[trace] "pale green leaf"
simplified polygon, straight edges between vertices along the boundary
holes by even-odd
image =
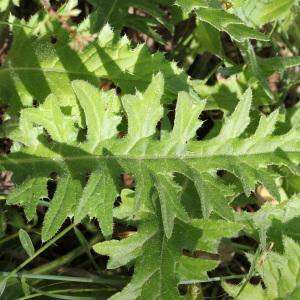
[[[16,187],[14,191],[8,195],[7,204],[16,204],[18,203],[24,206],[27,219],[30,220],[36,215],[36,207],[41,197],[47,197],[48,192],[46,187],[47,181],[47,177],[40,177],[36,173],[34,177],[29,177],[24,181],[23,181],[22,185]]]
[[[121,120],[121,117],[116,115],[118,111],[115,111],[119,103],[118,97],[116,95],[114,91],[109,92],[105,93],[102,90],[101,92],[86,82],[82,81],[74,81],[72,85],[80,104],[84,111],[86,119],[87,125],[87,144],[86,146],[89,151],[94,151],[97,146],[102,141],[114,137],[117,133],[117,127]]]
[[[267,289],[263,289],[261,285],[253,285],[248,283],[245,288],[236,299],[241,300],[254,299],[249,297],[255,295],[256,299],[265,299],[269,300],[282,299],[297,299],[296,295],[299,295],[299,285],[300,263],[300,246],[290,238],[284,237],[284,253],[280,254],[273,251],[267,254],[263,262],[264,263],[257,263],[256,268],[260,275]],[[230,296],[236,296],[240,288],[236,286],[228,284],[224,284],[223,287]]]
[[[10,103],[9,114],[16,114],[22,106],[32,106],[33,102],[43,103],[50,93],[54,93],[57,97],[61,106],[65,108],[80,123],[80,111],[70,81],[77,79],[81,79],[98,86],[104,80],[110,80],[125,93],[134,93],[136,89],[141,92],[145,90],[151,81],[154,74],[160,72],[164,75],[165,83],[163,90],[163,102],[170,102],[175,98],[178,91],[189,91],[190,87],[188,83],[187,75],[172,62],[167,61],[162,53],[150,54],[146,46],[141,44],[134,48],[126,36],[121,38],[111,30],[109,26],[105,25],[98,35],[97,39],[80,53],[70,48],[64,35],[58,33],[57,43],[51,44],[51,36],[47,35],[36,38],[33,33],[39,19],[35,16],[27,23],[29,27],[19,26],[13,26],[13,43],[5,63],[0,69],[0,103],[5,104]],[[12,24],[24,24],[24,22],[11,19]]]
[[[196,259],[186,256],[182,256],[180,259],[177,272],[178,272],[181,284],[182,283],[188,283],[195,282],[198,280],[208,280],[208,277],[207,272],[212,270],[216,268],[218,266],[219,262],[217,261],[200,259]]]
[[[29,235],[25,230],[21,229],[20,229],[18,233],[21,244],[23,248],[26,252],[28,256],[30,256],[34,255],[35,251],[33,244]]]
[[[220,57],[224,56],[221,40],[220,34],[217,29],[208,23],[198,20],[197,22],[197,26],[194,31],[195,41],[192,45],[191,47],[196,51],[201,53],[204,52],[209,52],[216,55]]]
[[[122,97],[122,103],[126,112],[128,116],[128,137],[134,141],[151,136],[155,133],[155,129],[158,122],[162,117],[163,113],[163,109],[160,103],[163,94],[164,86],[164,79],[161,73],[159,73],[153,78],[152,82],[143,94],[137,92],[136,95],[126,95]]]
[[[279,114],[279,110],[276,110],[269,115],[270,116],[261,115],[259,124],[254,135],[254,137],[258,138],[262,138],[267,136],[271,134],[275,131],[275,127],[278,120]]]
[[[112,221],[113,214],[112,210],[116,198],[118,194],[114,180],[111,175],[107,165],[104,163],[98,166],[91,174],[85,187],[83,191],[75,212],[75,222],[78,223],[87,215],[91,217],[96,217],[100,224],[104,236],[108,237],[112,235],[113,227],[113,219]]]
[[[217,253],[221,238],[236,236],[240,230],[242,230],[244,226],[243,224],[213,219],[208,220],[200,219],[194,219],[191,224],[196,228],[200,229],[202,233],[200,240],[199,238],[196,245],[196,249],[213,253]],[[222,228],[222,230],[219,229]]]
[[[232,220],[232,211],[229,206],[233,191],[221,179],[214,175],[217,170],[225,170],[235,175],[242,185],[247,196],[254,191],[258,183],[263,184],[275,198],[280,199],[274,176],[268,169],[269,165],[286,166],[297,175],[299,171],[295,164],[299,163],[299,143],[297,130],[292,130],[282,135],[272,135],[276,119],[271,115],[263,124],[271,123],[267,134],[259,133],[263,129],[258,129],[258,134],[243,139],[243,135],[249,122],[249,113],[251,102],[251,92],[247,91],[231,116],[226,117],[219,137],[200,141],[192,140],[200,123],[197,117],[205,103],[184,93],[180,93],[173,130],[167,134],[172,139],[166,138],[160,141],[155,133],[158,131],[157,124],[162,116],[162,105],[152,95],[160,96],[163,82],[160,75],[156,75],[152,85],[142,94],[121,97],[126,106],[129,134],[121,139],[115,135],[99,142],[93,152],[86,148],[86,143],[69,137],[74,135],[71,119],[65,118],[57,106],[48,106],[45,119],[41,118],[44,104],[37,108],[24,109],[22,114],[28,121],[42,125],[52,135],[61,140],[61,134],[66,142],[50,141],[42,134],[35,140],[33,145],[27,145],[6,156],[1,157],[1,168],[14,171],[14,178],[19,185],[28,178],[28,172],[39,170],[39,177],[48,178],[51,173],[58,173],[58,187],[45,219],[44,236],[49,238],[58,230],[64,219],[75,214],[77,223],[87,214],[91,217],[97,217],[106,236],[111,234],[112,207],[115,197],[119,194],[118,176],[125,172],[132,175],[135,181],[136,195],[134,207],[149,211],[154,210],[151,195],[154,187],[159,193],[159,205],[163,216],[162,220],[167,236],[171,238],[174,219],[187,220],[178,192],[181,188],[175,183],[172,177],[176,172],[182,174],[195,183],[200,199],[199,203],[204,217],[209,217],[212,212],[217,215],[228,220]],[[93,113],[88,126],[98,128],[96,117],[97,113]],[[62,128],[71,128],[70,133],[66,130],[59,135],[60,129],[51,119],[56,120],[57,116]],[[135,115],[129,101],[134,101],[141,115]],[[116,125],[114,118],[109,118],[106,125],[111,128]],[[25,202],[24,207],[31,212],[33,204]],[[96,93],[94,101],[99,101],[100,94]],[[14,203],[22,202],[21,194]],[[86,108],[83,117],[87,116],[90,110]],[[139,128],[130,119],[139,121]],[[94,107],[100,110],[100,114],[104,113],[102,107]],[[49,224],[55,219],[55,227]],[[171,147],[170,140],[177,146]],[[90,175],[89,179],[86,183],[86,175]],[[81,195],[81,187],[85,188]],[[68,192],[71,196],[64,195]],[[60,184],[61,180],[66,183]]]
[[[70,174],[65,174],[60,178],[58,180],[58,185],[54,197],[51,201],[51,205],[44,219],[42,230],[42,240],[45,241],[50,239],[60,228],[65,219],[71,216],[75,207],[77,203],[81,188],[81,185],[79,181],[75,179],[72,180]]]
[[[273,21],[277,21],[281,20],[289,14],[291,9],[300,1],[296,0],[272,0],[268,1],[258,0],[232,0],[233,6],[233,12],[251,26],[257,26],[259,27],[265,24]]]
[[[264,41],[268,41],[268,37],[261,33],[251,28],[246,26],[242,20],[235,16],[221,9],[216,8],[204,7],[200,8],[196,12],[197,17],[202,21],[208,23],[220,31],[224,31],[228,33],[233,39],[239,42],[243,42],[249,39],[255,39]]]
[[[258,80],[267,96],[272,99],[274,98],[274,96],[271,91],[266,78],[265,78],[261,68],[259,64],[252,45],[248,40],[247,47],[247,52],[251,70],[256,81],[257,80]]]
[[[204,219],[208,219],[212,212],[227,220],[233,220],[233,212],[229,205],[227,198],[233,195],[233,191],[230,187],[223,184],[221,179],[208,173],[200,173],[195,170],[191,170],[191,176],[196,188],[200,198],[201,204],[202,214]]]
[[[50,135],[52,139],[58,142],[72,142],[76,139],[77,131],[71,118],[63,114],[59,106],[58,100],[53,94],[48,96],[43,104],[39,106],[37,114],[36,109],[32,108],[24,109],[22,112],[22,117],[27,120],[31,122],[42,126],[47,130]]]
[[[163,73],[154,75],[152,83],[142,92],[137,91],[135,95],[122,95],[120,105],[115,109],[108,105],[115,97],[112,91],[98,92],[86,83],[77,81],[73,84],[82,114],[83,124],[87,124],[87,131],[77,132],[78,123],[68,115],[63,105],[50,96],[44,103],[35,108],[26,108],[21,111],[20,129],[25,126],[24,132],[33,131],[34,139],[26,138],[26,146],[19,142],[19,148],[0,157],[0,169],[14,172],[13,180],[17,185],[16,191],[24,189],[24,196],[31,198],[27,195],[33,173],[44,179],[52,178],[57,184],[54,196],[49,202],[42,230],[42,240],[48,240],[59,230],[66,218],[75,217],[77,223],[86,216],[97,218],[104,235],[109,238],[112,233],[113,215],[122,223],[133,225],[137,232],[130,232],[128,239],[107,241],[94,247],[99,253],[111,257],[108,266],[112,268],[134,265],[134,274],[130,283],[111,299],[181,299],[177,287],[182,279],[197,280],[195,273],[177,272],[184,250],[192,252],[199,250],[216,253],[221,238],[236,236],[246,222],[239,224],[233,222],[237,217],[229,205],[236,191],[218,171],[225,171],[236,177],[233,183],[241,185],[246,196],[255,191],[257,184],[262,184],[279,200],[280,196],[275,180],[277,175],[269,166],[285,167],[286,171],[299,175],[300,151],[299,129],[293,129],[279,135],[275,129],[278,120],[276,112],[267,117],[263,117],[254,134],[247,131],[250,121],[250,111],[252,98],[250,89],[244,94],[232,114],[225,117],[220,132],[216,137],[198,141],[195,136],[200,124],[199,117],[204,107],[204,101],[180,91],[175,111],[174,125],[164,129],[164,137],[161,138],[160,120],[164,117],[162,97],[166,83]],[[191,201],[206,219],[193,219],[181,201],[186,190],[183,182],[194,184],[195,198]],[[134,190],[131,195],[120,192],[120,174],[129,174],[133,179]],[[20,203],[32,213],[32,203],[22,202],[23,193],[21,191],[14,203]],[[121,116],[128,126],[120,139],[118,125]],[[202,277],[210,267],[204,263],[197,262],[199,273]],[[120,193],[121,197],[120,206],[126,205],[113,211],[114,201]],[[94,137],[98,141],[91,148],[88,144]],[[34,194],[34,199],[44,196]],[[37,125],[39,129],[39,136],[35,130]],[[92,128],[101,132],[91,132]]]
[[[165,233],[168,239],[172,236],[173,226],[174,228],[174,223],[175,217],[184,221],[188,220],[188,217],[184,210],[179,201],[178,192],[178,188],[175,184],[171,177],[167,174],[161,174],[153,174],[154,180],[154,184],[158,192],[160,200],[162,219],[163,224]]]
[[[231,116],[226,119],[217,138],[222,140],[225,141],[229,139],[239,137],[245,130],[249,124],[250,123],[250,119],[249,114],[251,106],[252,98],[252,94],[251,89],[248,89],[243,96],[241,101],[239,102]]]

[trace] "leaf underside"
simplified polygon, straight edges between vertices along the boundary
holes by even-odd
[[[116,294],[112,299],[181,299],[176,286],[181,282],[206,277],[205,272],[216,267],[217,261],[199,260],[181,255],[183,250],[193,251],[198,250],[216,252],[217,243],[212,242],[219,227],[223,228],[222,236],[216,235],[216,242],[228,232],[228,236],[235,235],[242,227],[234,222],[235,216],[230,204],[235,191],[216,172],[222,169],[234,175],[240,182],[247,197],[254,191],[258,183],[263,184],[277,200],[281,199],[274,180],[276,174],[270,166],[285,166],[298,175],[298,170],[300,143],[298,131],[294,129],[282,135],[273,135],[278,117],[277,110],[268,116],[262,116],[256,131],[251,136],[244,136],[250,121],[249,116],[252,98],[251,90],[247,90],[231,115],[225,119],[218,135],[210,139],[197,141],[194,136],[203,123],[198,119],[206,102],[183,91],[178,94],[173,128],[161,134],[157,126],[164,117],[163,101],[166,81],[163,73],[157,73],[144,92],[124,95],[119,99],[113,90],[106,92],[100,91],[86,81],[79,80],[73,81],[71,86],[83,114],[86,131],[84,138],[72,116],[65,114],[55,95],[51,93],[38,108],[25,108],[21,110],[19,128],[10,134],[14,137],[15,149],[11,154],[1,156],[1,170],[11,170],[14,174],[14,181],[17,187],[7,200],[9,204],[21,203],[29,220],[35,215],[35,208],[40,197],[45,197],[47,182],[54,173],[57,186],[44,220],[41,237],[45,242],[55,235],[67,217],[74,217],[75,222],[79,222],[86,216],[97,218],[104,236],[108,238],[112,236],[113,216],[121,222],[129,222],[137,227],[137,233],[121,241],[113,240],[94,246],[97,252],[111,256],[108,267],[115,268],[135,262],[135,273],[131,282],[120,294]],[[194,219],[184,205],[181,198],[183,186],[176,178],[177,173],[193,183],[197,194],[193,204],[201,208],[201,215]],[[133,175],[135,188],[131,202],[124,202],[119,209],[113,209],[116,198],[121,194],[120,175],[125,173]],[[124,138],[119,137],[119,126],[125,118],[128,126]],[[190,274],[187,267],[192,264],[199,267],[198,272]],[[218,224],[216,220],[208,220],[212,213],[220,219]],[[121,256],[117,249],[122,249]]]

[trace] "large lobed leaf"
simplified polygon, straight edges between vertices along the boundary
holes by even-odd
[[[0,156],[1,170],[9,170],[14,173],[15,191],[9,195],[8,204],[23,204],[28,220],[33,217],[40,197],[47,197],[46,183],[51,178],[56,180],[57,187],[44,220],[41,237],[44,241],[50,239],[59,229],[66,218],[74,216],[75,222],[79,222],[86,216],[98,219],[103,233],[107,238],[111,237],[113,229],[113,215],[122,222],[137,225],[137,233],[125,240],[105,242],[96,247],[97,252],[111,256],[109,267],[114,268],[134,262],[136,271],[131,283],[116,298],[123,299],[127,297],[147,299],[176,299],[180,297],[176,287],[178,283],[201,279],[208,271],[216,266],[216,262],[195,261],[180,254],[183,250],[194,251],[199,250],[215,252],[217,244],[214,239],[218,240],[223,236],[229,236],[238,232],[241,227],[233,223],[235,218],[230,203],[235,191],[217,174],[217,170],[225,170],[235,175],[240,182],[247,196],[254,191],[257,184],[262,183],[278,201],[280,196],[274,181],[276,175],[269,166],[286,166],[298,175],[300,143],[298,129],[294,129],[283,135],[273,135],[278,117],[278,110],[267,117],[262,115],[257,129],[253,135],[245,137],[250,120],[249,116],[252,98],[250,89],[245,93],[232,114],[226,118],[219,133],[213,138],[201,141],[195,140],[196,131],[203,125],[198,118],[206,102],[185,92],[179,92],[173,128],[162,132],[157,126],[164,117],[163,103],[165,95],[165,81],[162,73],[158,73],[143,93],[137,91],[135,95],[128,94],[121,97],[122,111],[114,91],[102,92],[87,82],[80,80],[73,81],[72,86],[85,120],[86,133],[79,129],[73,119],[64,112],[55,96],[51,94],[36,108],[26,108],[21,111],[19,128],[9,134],[14,141],[13,153]],[[135,182],[135,193],[131,205],[124,205],[125,211],[113,209],[116,198],[120,193],[123,201],[119,179],[121,173],[131,174]],[[201,214],[195,219],[182,201],[183,186],[176,178],[177,173],[194,183],[197,194],[191,201],[194,207],[201,208]],[[118,128],[125,116],[127,120],[127,134],[122,138],[118,137]],[[196,264],[198,272],[189,272],[189,266]],[[210,222],[208,218],[212,215],[223,220]],[[189,227],[190,236],[186,240],[185,226]],[[224,229],[218,237],[216,224]],[[118,256],[118,247],[122,247],[122,256]]]
[[[63,114],[55,97],[51,94],[39,108],[22,109],[21,116],[20,129],[12,133],[12,137],[21,137],[20,143],[28,143],[17,151],[1,158],[2,169],[14,170],[16,183],[20,185],[10,197],[9,203],[24,202],[25,208],[29,202],[31,206],[29,217],[34,215],[32,201],[37,204],[38,199],[28,199],[14,196],[23,188],[22,181],[31,184],[34,177],[49,178],[51,173],[56,172],[58,179],[58,187],[46,217],[43,232],[43,239],[46,240],[55,234],[66,217],[75,215],[77,222],[88,213],[91,217],[98,217],[101,224],[102,219],[98,214],[105,216],[104,233],[109,236],[111,232],[112,207],[119,190],[118,177],[124,171],[134,176],[136,183],[136,207],[145,205],[153,187],[158,191],[164,228],[167,238],[171,237],[175,218],[187,221],[187,215],[179,201],[177,194],[177,186],[171,177],[176,173],[181,173],[193,182],[198,192],[203,217],[208,218],[212,211],[224,219],[233,220],[233,213],[223,195],[232,195],[229,189],[216,174],[216,170],[226,170],[234,174],[240,180],[246,195],[250,195],[258,182],[264,185],[276,199],[280,199],[274,179],[274,175],[267,167],[271,165],[285,165],[297,174],[298,169],[294,163],[299,163],[299,147],[298,130],[292,130],[281,136],[272,136],[278,116],[277,110],[268,117],[262,116],[256,132],[248,138],[241,138],[250,121],[249,114],[251,103],[251,93],[249,89],[232,114],[225,121],[218,135],[208,140],[200,141],[191,140],[202,123],[197,119],[204,106],[204,102],[183,92],[179,93],[173,130],[169,132],[160,140],[155,137],[157,124],[163,116],[161,101],[164,91],[164,82],[162,74],[158,74],[143,94],[137,92],[135,96],[129,95],[122,96],[122,103],[128,119],[128,133],[124,139],[117,138],[117,126],[121,119],[107,100],[113,98],[112,92],[100,92],[86,82],[76,80],[72,85],[84,112],[87,125],[86,142],[77,142],[78,129],[71,118]],[[41,131],[23,130],[28,123],[35,124],[44,128],[53,140],[49,142],[49,138],[41,133],[33,143],[29,135],[36,135]],[[74,197],[63,201],[65,193],[73,193]],[[100,205],[97,209],[91,204]]]
[[[80,119],[78,106],[70,82],[76,79],[83,79],[95,85],[99,85],[104,80],[110,80],[125,93],[133,93],[136,89],[143,92],[152,80],[152,75],[160,71],[164,74],[166,81],[164,88],[164,101],[168,102],[176,98],[177,92],[182,90],[189,91],[187,75],[173,63],[166,60],[161,52],[150,54],[146,46],[141,44],[133,48],[126,36],[121,38],[113,32],[108,24],[103,27],[96,40],[81,53],[77,52],[69,47],[66,41],[67,35],[58,31],[56,37],[45,35],[37,38],[33,33],[38,21],[35,16],[27,23],[13,19],[13,44],[5,63],[0,69],[0,103],[8,105],[10,114],[17,114],[20,108],[31,106],[36,102],[41,104],[50,93],[54,93],[58,99],[61,106],[78,120]]]
[[[242,227],[239,225],[231,222],[196,219],[192,220],[188,223],[176,222],[174,228],[174,232],[171,238],[167,239],[162,229],[161,220],[160,209],[156,210],[157,215],[144,213],[143,218],[139,223],[138,232],[122,240],[114,240],[100,243],[94,246],[94,249],[97,253],[110,256],[108,263],[108,268],[113,269],[125,265],[129,265],[134,262],[135,271],[131,282],[121,291],[110,299],[179,299],[184,298],[179,296],[177,288],[178,283],[184,284],[208,279],[206,272],[213,269],[218,265],[217,261],[193,257],[193,250],[201,250],[215,252],[221,237],[231,236],[236,234]],[[190,250],[190,255],[182,255],[183,248],[186,252]],[[220,234],[219,229],[221,225],[224,231]]]

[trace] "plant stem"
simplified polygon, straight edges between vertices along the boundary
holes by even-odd
[[[18,238],[18,232],[16,232],[0,240],[0,245],[5,243],[12,239],[16,238],[17,236]]]
[[[107,284],[113,286],[119,286],[117,287],[124,285],[128,282],[127,278],[123,276],[108,276],[110,275],[105,276],[83,277],[68,276],[58,275],[36,274],[22,273],[23,272],[19,273],[16,273],[12,275],[11,274],[11,278],[16,278],[37,279],[41,280],[58,281],[75,282],[88,283]],[[0,272],[0,277],[5,277],[9,275],[11,273],[7,272]]]
[[[249,272],[248,274],[235,275],[223,276],[219,277],[215,277],[209,278],[205,280],[195,280],[181,281],[180,284],[187,285],[185,284],[190,284],[207,283],[219,281],[234,279],[242,279],[248,277]],[[255,274],[257,273],[253,274],[252,273],[251,277],[259,276],[259,274]]]
[[[50,292],[45,291],[41,291],[37,289],[32,289],[37,293],[20,298],[17,299],[20,300],[25,300],[34,298],[42,296],[46,296],[57,299],[83,299],[94,299],[96,298],[84,297],[75,297],[70,298],[70,296],[62,295],[58,293],[77,293],[86,292],[103,291],[114,292],[115,290],[116,289],[108,288],[99,288],[95,289],[68,289],[54,290]]]
[[[71,251],[65,255],[60,257],[55,260],[51,261],[51,262],[31,270],[30,272],[33,274],[42,274],[49,273],[57,269],[61,266],[66,264],[70,262],[76,258],[80,256],[86,252],[86,250],[83,246],[79,246],[79,247]],[[89,243],[89,247],[100,241],[100,237],[96,235]]]
[[[9,25],[16,27],[20,27],[23,28],[23,27],[25,28],[34,29],[34,28],[28,25],[22,24],[23,25],[19,24],[16,24],[11,22],[5,21],[0,21],[0,25],[6,25],[4,26]]]
[[[245,280],[240,289],[234,298],[234,300],[237,300],[238,298],[241,294],[249,282],[252,276],[254,275],[256,264],[262,252],[262,248],[260,244],[255,254],[254,258],[249,271],[247,275],[245,276]]]
[[[22,269],[38,256],[47,249],[54,243],[58,240],[68,232],[74,227],[77,226],[73,223],[67,227],[51,240],[48,242],[34,253],[34,255],[33,255],[27,259],[21,264],[7,275],[7,277],[3,279],[0,283],[0,286],[6,282],[4,281],[6,281]]]

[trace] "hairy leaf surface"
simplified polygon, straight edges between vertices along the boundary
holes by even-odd
[[[189,87],[186,74],[173,63],[168,62],[160,51],[151,55],[146,46],[141,44],[133,49],[126,35],[122,38],[113,33],[109,25],[104,26],[94,43],[90,44],[81,54],[67,46],[66,35],[58,32],[55,40],[49,35],[37,37],[32,34],[37,22],[36,18],[32,18],[28,23],[24,24],[20,21],[15,20],[13,30],[14,40],[6,62],[0,69],[0,103],[9,106],[10,113],[17,113],[20,108],[26,106],[32,106],[33,102],[42,103],[50,93],[54,93],[63,107],[79,120],[79,110],[73,90],[70,84],[71,80],[84,79],[95,85],[99,85],[104,80],[109,80],[121,89],[123,93],[133,93],[136,89],[143,92],[151,81],[153,75],[161,71],[164,75],[165,80],[164,91],[164,101],[168,102],[176,97],[177,92],[183,90],[188,91]]]
[[[226,11],[221,8],[221,4],[216,1],[204,0],[199,1],[195,0],[176,0],[175,3],[181,7],[185,13],[189,13],[190,11],[195,10],[197,17],[202,21],[208,23],[215,28],[220,31],[224,31],[228,33],[233,39],[239,42],[243,42],[249,39],[254,39],[266,41],[268,37],[252,28],[247,26],[240,18]]]
[[[94,218],[99,210],[89,205],[101,197],[104,207],[111,213],[105,214],[108,221],[104,227],[110,228],[112,206],[120,188],[117,183],[119,175],[124,171],[133,175],[136,183],[136,206],[145,206],[153,188],[158,192],[166,237],[171,237],[175,218],[186,221],[187,216],[177,196],[178,188],[172,178],[173,174],[180,173],[194,182],[198,191],[203,217],[207,218],[212,211],[226,220],[233,220],[233,214],[224,195],[230,195],[220,177],[214,173],[218,170],[225,170],[237,176],[241,182],[246,195],[255,190],[255,186],[259,182],[266,186],[273,196],[279,200],[279,196],[272,172],[267,171],[269,165],[285,165],[297,174],[298,170],[294,163],[299,163],[299,145],[297,129],[280,136],[272,136],[276,119],[275,111],[269,118],[263,117],[255,134],[247,138],[240,138],[250,122],[249,113],[251,105],[251,90],[247,91],[231,116],[227,117],[218,136],[208,140],[200,141],[192,140],[196,131],[201,125],[197,118],[204,106],[204,102],[183,92],[179,94],[173,130],[160,142],[156,136],[156,126],[163,115],[161,100],[164,89],[164,79],[159,73],[143,94],[122,96],[122,103],[128,119],[128,132],[125,138],[119,139],[116,135],[119,118],[105,98],[111,98],[111,93],[99,92],[87,83],[82,81],[73,81],[73,87],[87,119],[87,128],[86,141],[78,143],[76,134],[78,130],[72,123],[71,117],[64,116],[52,94],[47,98],[45,103],[36,108],[24,109],[21,114],[22,118],[33,124],[43,127],[50,136],[52,141],[43,134],[39,135],[37,144],[30,144],[30,138],[23,137],[29,143],[19,151],[1,157],[2,169],[14,170],[16,183],[21,185],[16,191],[23,188],[22,182],[31,178],[33,169],[42,178],[49,177],[54,171],[58,177],[58,187],[45,221],[45,227],[49,226],[50,231],[44,229],[43,237],[46,241],[57,231],[66,217],[75,215],[77,222],[87,213]],[[22,197],[11,197],[10,203],[23,202]],[[71,193],[75,196],[63,200],[65,193]],[[262,129],[266,123],[272,124],[268,131]],[[29,218],[33,215],[33,211],[27,209]],[[101,126],[101,118],[105,118],[105,126]],[[111,228],[104,233],[110,236]],[[100,187],[107,186],[107,193]],[[65,210],[60,210],[62,204]]]

